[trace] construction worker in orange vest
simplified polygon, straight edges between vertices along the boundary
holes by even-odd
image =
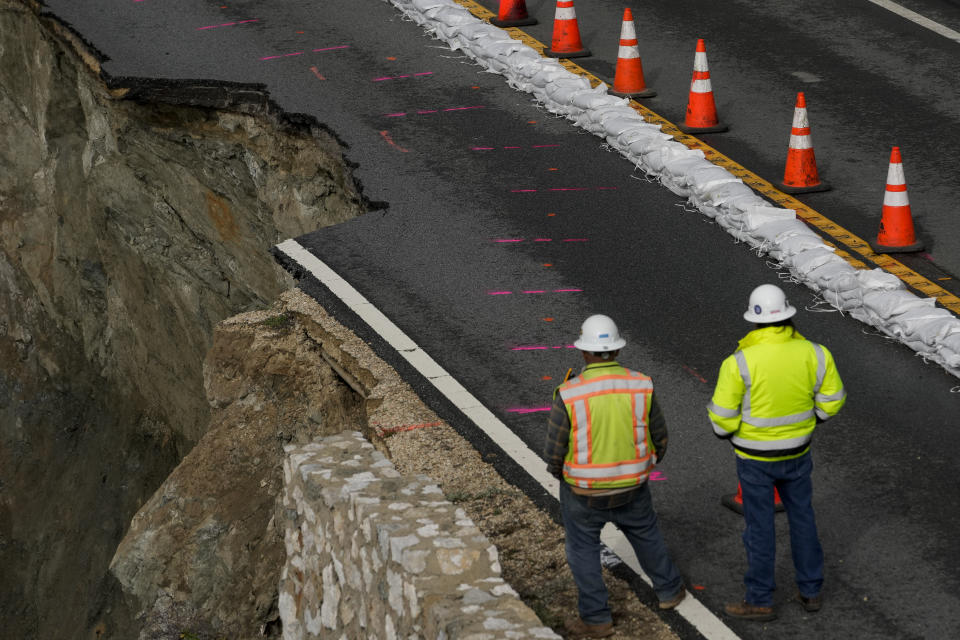
[[[549,472],[560,480],[560,500],[566,536],[566,555],[578,589],[578,617],[565,622],[571,638],[604,638],[614,633],[606,586],[602,578],[600,531],[608,521],[616,525],[628,538],[645,573],[651,578],[661,609],[674,609],[687,595],[679,572],[669,555],[657,523],[647,482],[650,471],[665,456],[668,432],[649,377],[619,365],[615,359],[626,342],[609,316],[593,315],[583,322],[579,339],[573,345],[582,352],[586,366],[577,376],[561,384],[554,393],[544,453]]]
[[[797,313],[780,288],[769,283],[753,289],[744,318],[757,326],[740,341],[737,351],[722,362],[713,398],[706,408],[716,436],[730,440],[737,457],[737,471],[741,487],[745,525],[743,540],[749,565],[744,580],[746,591],[743,601],[725,604],[725,614],[738,618],[765,621],[774,619],[773,594],[775,587],[775,544],[774,493],[777,489],[788,516],[799,603],[808,612],[818,611],[822,606],[823,557],[812,506],[811,458],[810,445],[815,425],[835,415],[845,403],[846,393],[830,352],[823,346],[805,339],[793,326],[791,318]]]

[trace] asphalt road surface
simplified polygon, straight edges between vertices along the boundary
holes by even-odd
[[[800,310],[797,328],[833,351],[850,397],[841,415],[819,428],[814,446],[815,504],[827,561],[824,610],[807,615],[794,603],[786,520],[779,522],[778,620],[768,624],[727,622],[743,638],[960,638],[960,556],[954,538],[960,526],[957,468],[959,380],[857,322],[816,304],[813,296],[657,184],[651,184],[597,139],[550,114],[401,17],[389,4],[376,0],[290,1],[276,4],[171,0],[61,1],[47,6],[109,59],[102,67],[111,77],[263,83],[283,110],[312,116],[339,136],[374,209],[362,218],[297,239],[367,297],[537,452],[552,388],[580,356],[569,348],[584,317],[600,311],[616,319],[629,343],[620,361],[653,376],[671,431],[670,450],[653,489],[664,532],[691,590],[713,612],[742,595],[742,519],[720,505],[719,496],[735,489],[734,457],[727,444],[714,438],[705,413],[719,364],[750,328],[740,317],[751,289],[759,283],[779,282]],[[719,112],[732,130],[703,140],[769,180],[781,178],[796,90],[806,91],[820,171],[835,190],[801,199],[865,239],[876,235],[890,145],[902,146],[911,202],[929,254],[907,259],[935,279],[960,274],[956,208],[960,111],[956,100],[960,45],[865,0],[780,3],[686,1],[596,2],[577,3],[582,35],[596,57],[577,61],[598,76],[612,75],[623,7],[633,7],[648,84],[661,93],[644,104],[675,122],[683,118],[696,38],[705,37]],[[303,286],[371,342],[510,479],[556,511],[530,479],[322,287],[307,279]],[[953,2],[911,1],[910,7],[960,30],[960,11]],[[549,43],[553,4],[532,0],[527,6],[542,22],[525,30]]]

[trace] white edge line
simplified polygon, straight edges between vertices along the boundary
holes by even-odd
[[[545,463],[513,432],[466,389],[351,285],[321,260],[293,239],[289,239],[275,246],[328,288],[402,356],[530,475],[553,497],[558,498],[559,481],[546,472]],[[708,640],[738,640],[738,636],[700,602],[692,597],[688,597],[675,609]],[[650,586],[652,581],[641,569],[631,546],[622,533],[611,524],[602,531],[601,540]]]
[[[936,33],[954,41],[960,42],[960,33],[889,0],[867,0],[870,2],[892,12]]]

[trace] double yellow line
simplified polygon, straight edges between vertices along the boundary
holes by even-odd
[[[928,297],[934,298],[944,307],[960,317],[960,298],[888,255],[875,253],[867,242],[791,196],[779,190],[770,183],[693,136],[684,133],[674,124],[636,101],[631,100],[629,105],[644,117],[645,121],[660,125],[663,131],[688,148],[701,150],[712,163],[725,168],[761,195],[785,208],[794,209],[798,217],[817,229],[830,240],[824,240],[827,244],[836,248],[836,253],[857,269],[869,269],[874,265],[896,276],[909,286]],[[511,37],[524,43],[542,55],[547,46],[516,27],[504,29]],[[454,0],[481,20],[488,20],[497,15],[472,0]],[[570,72],[586,78],[595,88],[601,80],[569,59],[560,59],[559,63]]]

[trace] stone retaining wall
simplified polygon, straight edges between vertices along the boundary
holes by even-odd
[[[493,640],[503,638],[559,638],[541,622],[501,577],[497,550],[462,510],[445,499],[440,489],[426,476],[405,477],[358,432],[345,432],[301,446],[288,446],[284,470],[284,497],[286,562],[281,575],[279,605],[285,640],[308,638],[440,638],[452,640]]]

